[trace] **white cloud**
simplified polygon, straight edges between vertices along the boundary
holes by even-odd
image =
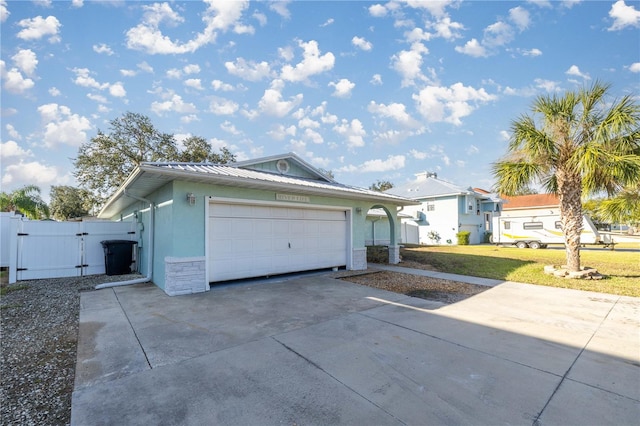
[[[420,124],[410,116],[406,111],[406,106],[401,103],[392,103],[387,105],[383,104],[378,104],[372,100],[368,106],[368,111],[377,115],[394,119],[397,122],[407,127],[416,127]]]
[[[364,136],[366,136],[366,131],[365,131],[361,121],[357,119],[353,119],[350,123],[348,120],[343,119],[340,124],[337,124],[333,129],[334,131],[345,138],[347,142],[347,146],[351,149],[364,146],[365,145]]]
[[[87,98],[91,100],[95,101],[102,104],[108,103],[108,102],[107,98],[101,95],[92,93],[88,93],[90,94],[87,94]]]
[[[409,152],[410,155],[415,159],[419,160],[423,160],[430,157],[431,155],[427,152],[418,151],[415,149],[411,149]]]
[[[137,73],[137,72],[133,70],[121,69],[120,72],[122,76],[127,77],[132,77],[138,74]]]
[[[95,80],[90,74],[91,74],[90,70],[86,68],[73,68],[72,71],[76,74],[76,78],[74,81],[75,84],[84,87],[94,88],[95,89],[102,90],[106,89],[109,85],[108,83],[100,83]]]
[[[265,26],[267,23],[267,18],[264,14],[257,11],[254,11],[252,17],[257,20],[260,26]]]
[[[270,65],[265,61],[258,63],[251,61],[247,61],[242,58],[237,58],[235,62],[225,62],[225,67],[229,73],[243,79],[255,82],[269,77],[271,73]]]
[[[477,39],[473,38],[467,42],[464,46],[456,46],[454,51],[474,57],[487,57],[488,53],[485,47],[480,44]]]
[[[135,27],[128,30],[126,34],[128,48],[143,51],[149,54],[175,54],[192,53],[204,46],[216,41],[218,31],[232,31],[239,34],[253,32],[252,26],[241,24],[240,20],[244,11],[249,5],[249,1],[228,1],[206,0],[207,8],[202,17],[205,28],[194,36],[194,38],[183,43],[173,41],[159,29],[161,23],[167,23],[174,26],[184,23],[185,19],[172,9],[169,3],[156,3],[143,6],[144,14],[142,22]]]
[[[300,94],[291,97],[289,101],[284,101],[281,91],[284,87],[284,83],[280,80],[275,79],[271,84],[270,88],[265,90],[263,96],[258,104],[259,110],[263,113],[270,116],[283,117],[287,115],[290,111],[301,103],[304,95]]]
[[[509,10],[509,17],[513,23],[515,23],[519,30],[522,31],[528,28],[530,24],[530,15],[528,11],[521,6],[516,7]]]
[[[504,130],[503,130],[499,132],[499,134],[500,138],[504,141],[506,141],[510,140],[511,136],[511,135],[508,131]]]
[[[380,74],[374,74],[372,77],[372,79],[370,81],[371,84],[376,85],[382,85],[383,83],[382,78]]]
[[[288,65],[283,66],[281,70],[281,78],[286,81],[298,82],[307,80],[310,76],[324,72],[332,69],[335,63],[335,57],[331,51],[321,56],[317,41],[312,40],[308,42],[299,41],[299,45],[303,50],[303,60],[294,66]]]
[[[624,0],[619,0],[613,4],[609,12],[609,16],[613,19],[613,24],[607,29],[610,31],[614,31],[621,30],[627,27],[640,27],[640,11],[636,10],[634,6],[627,6]]]
[[[416,103],[417,109],[428,122],[447,122],[456,125],[462,125],[461,118],[470,115],[479,103],[486,103],[495,100],[497,96],[488,94],[483,88],[479,89],[463,85],[462,83],[456,83],[449,87],[428,86],[420,91],[419,94],[412,96]]]
[[[187,115],[181,116],[180,119],[181,122],[187,124],[198,121],[201,121],[199,117],[195,114],[189,114]]]
[[[220,126],[220,128],[224,131],[233,135],[237,136],[242,134],[242,132],[237,129],[231,122],[227,121],[224,121]]]
[[[472,144],[472,145],[469,146],[466,151],[467,155],[472,155],[476,154],[480,152],[479,148]]]
[[[332,25],[334,23],[334,19],[332,18],[330,18],[322,24],[321,23],[320,27],[326,27]]]
[[[5,22],[10,14],[10,13],[7,8],[7,5],[6,0],[0,0],[0,23],[1,23]]]
[[[105,54],[109,56],[113,55],[114,53],[112,49],[107,45],[103,43],[102,43],[98,45],[93,45],[93,48],[94,52],[101,54]]]
[[[640,62],[636,62],[636,63],[631,64],[628,68],[630,72],[637,73],[639,73],[640,71]]]
[[[151,67],[146,61],[140,62],[142,63],[137,64],[137,68],[144,72],[151,73],[153,73],[153,67]]]
[[[58,33],[61,25],[57,18],[53,16],[49,16],[43,19],[41,15],[34,18],[21,20],[16,24],[24,29],[18,32],[17,37],[24,40],[36,40],[49,35],[49,42],[52,43],[60,42],[60,37]]]
[[[29,184],[38,185],[43,191],[43,198],[46,202],[48,192],[42,187],[50,185],[60,185],[69,184],[72,180],[70,173],[62,174],[58,168],[46,165],[36,161],[30,162],[25,162],[21,161],[17,164],[12,164],[3,168],[2,185],[5,187],[9,186],[13,188],[17,188]]]
[[[521,55],[526,56],[535,57],[540,56],[543,54],[541,50],[536,48],[532,48],[534,49],[517,49],[517,50]]]
[[[295,137],[297,129],[294,125],[287,127],[281,124],[277,124],[269,131],[267,133],[272,139],[277,140],[283,140],[287,137]]]
[[[72,0],[72,7],[79,8],[81,8],[84,4],[84,0]]]
[[[290,13],[288,9],[288,6],[290,2],[290,0],[281,0],[279,1],[273,1],[269,6],[270,9],[278,14],[283,18],[286,19],[290,19]]]
[[[51,148],[61,144],[69,145],[76,147],[85,142],[87,138],[86,131],[92,128],[91,122],[85,117],[72,113],[69,107],[53,103],[41,105],[37,109],[44,124],[44,129],[43,142],[46,147]]]
[[[7,124],[5,127],[7,131],[7,132],[11,138],[20,140],[22,138],[19,133],[12,124]],[[1,152],[0,154],[1,156]]]
[[[485,28],[484,33],[482,44],[485,46],[495,47],[502,46],[511,42],[514,38],[514,32],[512,27],[508,24],[501,21],[499,21]]]
[[[387,12],[387,10],[385,6],[380,4],[371,5],[368,9],[370,15],[374,17],[382,17],[386,16]]]
[[[559,83],[552,81],[538,78],[534,80],[536,88],[542,89],[549,93],[551,93],[556,92],[561,90]]]
[[[155,101],[151,104],[151,110],[157,114],[157,115],[162,116],[166,112],[176,112],[184,114],[189,114],[197,112],[197,109],[194,104],[186,102],[179,95],[175,94],[171,94],[169,99],[163,102],[159,102]]]
[[[332,95],[333,96],[341,98],[346,98],[350,97],[353,89],[356,85],[352,82],[347,79],[342,78],[337,82],[330,82],[327,87],[334,87],[334,91]]]
[[[201,79],[188,79],[184,81],[184,85],[191,88],[198,90],[205,90],[202,86]]]
[[[126,91],[122,83],[121,82],[117,82],[115,83],[110,85],[109,88],[109,92],[112,96],[122,98],[126,96]]]
[[[384,160],[379,159],[369,160],[357,166],[351,165],[338,169],[339,172],[360,173],[385,172],[401,169],[405,167],[405,155],[393,155]]]
[[[443,38],[447,40],[453,40],[462,37],[461,31],[465,29],[463,25],[457,22],[451,21],[450,16],[445,16],[428,25],[429,28],[435,30],[435,36]],[[431,34],[424,34],[428,37],[427,40],[430,38]]]
[[[310,141],[315,144],[321,144],[325,141],[324,140],[321,134],[310,128],[306,128],[303,133],[302,137],[305,139]]]
[[[448,5],[455,2],[455,0],[423,1],[425,0],[406,0],[407,5],[414,8],[419,8],[428,10],[434,17],[441,17],[446,14],[445,10]]]
[[[61,95],[61,91],[55,87],[51,87],[48,91],[48,92],[51,96],[56,97]]]
[[[285,46],[287,47],[282,47],[278,48],[278,56],[288,62],[292,61],[295,56],[293,48],[290,46]]]
[[[211,85],[215,91],[226,91],[224,92],[232,91],[235,89],[234,88],[231,84],[225,83],[220,80],[213,80],[211,84]]]
[[[32,151],[28,149],[23,149],[19,144],[12,140],[10,140],[4,143],[0,143],[0,158],[4,161],[15,158],[19,159],[28,157],[32,157],[34,155]]]
[[[183,70],[187,75],[200,73],[201,69],[199,65],[197,64],[189,64],[184,67]]]
[[[231,115],[235,113],[239,108],[238,104],[230,100],[224,98],[216,97],[210,102],[209,111],[216,115]]]
[[[5,65],[4,61],[0,60],[0,75],[4,83],[4,88],[11,93],[20,94],[32,88],[35,84],[33,80],[29,78],[25,78],[20,71],[16,68],[12,68],[7,71]]]
[[[403,50],[392,56],[392,66],[402,77],[402,87],[413,85],[415,80],[426,80],[426,78],[421,71],[423,60],[422,58],[423,54],[428,54],[428,50],[422,43],[416,42],[411,45],[411,50]]]
[[[362,50],[366,51],[370,51],[373,47],[372,43],[366,40],[365,38],[354,36],[352,39],[352,44]]]
[[[32,76],[34,73],[38,63],[38,60],[35,53],[29,49],[22,49],[12,57],[12,59],[17,67],[28,76]]]
[[[298,122],[298,127],[301,128],[318,128],[320,127],[320,123],[308,117],[302,117]]]
[[[578,66],[574,65],[573,65],[565,72],[567,75],[576,76],[582,78],[586,80],[591,80],[590,76],[586,73],[581,72]]]

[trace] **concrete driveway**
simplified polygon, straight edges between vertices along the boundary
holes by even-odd
[[[323,275],[276,282],[243,284],[220,287],[199,295],[169,297],[153,285],[144,284],[85,293],[81,296],[80,329],[76,378],[72,407],[72,425],[284,425],[333,424],[364,425],[506,424],[523,425],[636,425],[640,416],[640,299],[506,282],[470,299],[449,306],[340,281]]]

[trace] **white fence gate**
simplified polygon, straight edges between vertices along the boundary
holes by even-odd
[[[65,222],[18,220],[12,219],[10,249],[10,282],[33,279],[80,276],[105,273],[104,249],[100,243],[104,240],[122,240],[137,241],[135,222],[106,222],[98,221],[76,222]]]

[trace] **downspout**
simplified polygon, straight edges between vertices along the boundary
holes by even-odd
[[[95,287],[95,290],[107,288],[150,282],[152,280],[153,268],[154,238],[154,220],[155,214],[154,203],[147,199],[131,194],[125,190],[124,195],[139,201],[144,202],[149,204],[150,215],[149,224],[149,239],[148,246],[149,248],[147,273],[146,277],[130,280],[106,283],[100,284]]]

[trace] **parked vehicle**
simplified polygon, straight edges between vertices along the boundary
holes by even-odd
[[[543,214],[539,211],[533,212],[505,212],[501,215],[493,215],[493,233],[491,237],[491,242],[497,244],[507,244],[514,245],[520,248],[530,248],[535,249],[546,248],[548,244],[564,244],[564,237],[559,214],[549,210],[549,214]],[[591,244],[602,244],[613,247],[613,242],[610,234],[599,231],[588,216],[583,215],[583,228],[580,241],[582,245]]]

